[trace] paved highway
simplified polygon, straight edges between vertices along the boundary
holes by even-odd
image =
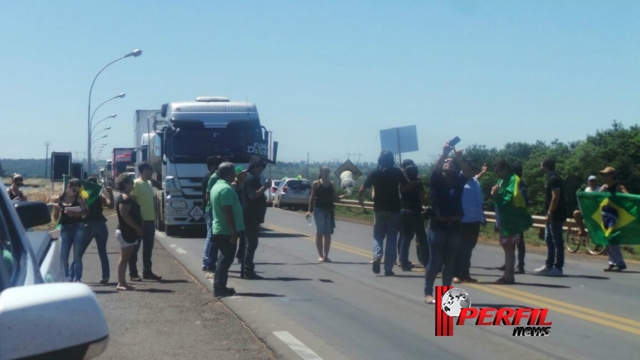
[[[621,273],[606,273],[601,270],[607,261],[603,258],[567,258],[563,278],[548,278],[528,274],[516,276],[517,284],[512,286],[491,285],[502,273],[492,268],[503,263],[503,250],[496,246],[479,245],[475,250],[472,261],[472,275],[481,281],[476,284],[462,284],[458,286],[469,292],[473,307],[532,307],[549,309],[547,320],[554,322],[549,337],[512,337],[512,327],[494,326],[456,326],[454,337],[434,337],[435,310],[423,302],[423,269],[405,272],[396,267],[396,277],[374,276],[368,263],[371,258],[372,227],[338,221],[330,256],[333,263],[319,265],[313,237],[316,227],[308,226],[302,214],[269,208],[256,255],[256,270],[266,279],[254,281],[239,279],[239,264],[232,265],[229,283],[238,292],[238,296],[224,299],[224,303],[273,349],[287,359],[491,359],[579,359],[636,358],[640,350],[640,312],[636,311],[640,290],[640,266],[631,262],[628,271]],[[211,290],[212,284],[200,270],[204,239],[167,237],[160,232],[157,239],[190,272]],[[530,272],[544,263],[543,255],[527,254],[526,270]]]

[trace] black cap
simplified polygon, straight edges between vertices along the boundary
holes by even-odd
[[[404,168],[405,168],[412,165],[415,165],[414,161],[410,159],[407,159],[403,160],[401,165],[403,169]]]

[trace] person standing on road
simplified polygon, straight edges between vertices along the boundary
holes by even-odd
[[[584,219],[580,210],[576,209],[573,214],[574,220],[578,228],[577,236],[586,236],[587,234],[584,223]],[[598,186],[597,179],[595,176],[591,175],[587,179],[588,185],[584,190],[584,192],[600,192],[600,186]]]
[[[249,165],[248,174],[245,180],[242,190],[243,199],[242,203],[244,215],[244,219],[246,243],[244,251],[244,257],[243,262],[245,270],[245,278],[253,280],[262,279],[255,271],[254,257],[258,244],[260,226],[264,221],[267,206],[265,192],[271,186],[271,180],[267,179],[263,184],[260,180],[266,164],[261,160],[256,159]]]
[[[364,207],[364,196],[367,189],[373,187],[376,195],[374,199],[373,258],[372,269],[375,275],[380,273],[380,265],[383,255],[385,256],[384,271],[385,276],[394,276],[393,268],[397,257],[397,242],[400,225],[401,201],[399,191],[408,188],[409,182],[402,171],[394,166],[395,162],[393,153],[389,151],[382,151],[378,159],[378,167],[368,175],[364,183],[359,190],[359,204]],[[386,247],[384,242],[386,236]]]
[[[207,229],[205,244],[203,252],[203,261],[202,270],[208,272],[207,277],[212,278],[215,271],[215,266],[218,254],[218,248],[212,241],[212,234],[211,230],[212,226],[213,218],[210,200],[210,192],[216,182],[219,178],[216,172],[221,163],[226,161],[226,158],[221,156],[210,156],[207,160],[208,171],[203,178],[202,185],[205,208],[204,213]]]
[[[401,190],[401,202],[400,253],[400,263],[402,271],[412,271],[412,265],[409,259],[409,252],[411,241],[415,234],[418,245],[417,248],[423,252],[421,258],[429,257],[426,251],[428,248],[426,230],[424,219],[422,215],[423,206],[426,206],[426,202],[423,184],[421,182],[418,175],[418,168],[414,165],[407,165],[403,167],[403,171],[409,182],[409,186]]]
[[[142,244],[137,244],[134,249],[129,261],[129,268],[131,281],[142,281],[138,274],[137,261],[137,255],[141,245],[143,248],[143,279],[156,280],[160,280],[163,278],[157,275],[152,272],[152,254],[155,238],[155,223],[154,192],[150,180],[154,170],[148,162],[142,162],[137,166],[141,177],[134,181],[134,187],[130,194],[133,199],[140,205],[143,222],[143,231]]]
[[[234,165],[229,162],[223,162],[218,169],[219,179],[211,190],[210,197],[214,215],[214,219],[212,228],[213,240],[219,248],[220,253],[217,260],[216,270],[217,270],[213,285],[213,293],[216,298],[220,298],[235,295],[235,289],[227,287],[228,275],[228,271],[233,261],[236,250],[238,239],[245,230],[242,207],[241,206],[236,192],[231,185],[235,178],[235,174]]]
[[[242,203],[242,189],[244,185],[245,180],[248,174],[246,170],[242,166],[238,166],[235,170],[236,175],[234,183],[232,185],[239,199],[240,203]],[[244,278],[245,273],[244,262],[244,252],[246,245],[246,239],[243,232],[239,237],[238,242],[238,248],[236,253],[236,257],[241,267],[240,277]]]
[[[472,173],[471,169],[462,157],[462,151],[455,151],[447,142],[443,148],[443,152],[436,164],[430,180],[430,189],[433,213],[428,226],[428,237],[430,258],[425,273],[425,284],[424,288],[425,300],[426,304],[436,304],[433,295],[434,284],[438,272],[442,269],[442,286],[451,286],[454,275],[454,268],[461,242],[462,232],[461,220],[464,215],[462,200],[464,187]],[[448,157],[452,151],[456,152],[454,158]]]
[[[103,213],[103,207],[110,209],[114,209],[115,205],[112,188],[106,186],[100,196],[92,204],[88,206],[89,213],[84,219],[86,225],[85,234],[85,239],[84,248],[81,254],[84,254],[92,241],[95,238],[102,271],[102,278],[99,284],[107,284],[110,277],[110,271],[109,262],[106,249],[108,237],[107,220]],[[97,178],[93,176],[87,177],[87,182],[98,184]],[[72,263],[70,271],[72,276],[74,271],[74,263]]]
[[[313,182],[309,202],[307,216],[313,214],[316,226],[316,245],[319,256],[318,262],[332,262],[328,257],[331,241],[331,235],[333,234],[335,226],[334,205],[334,201],[343,199],[346,195],[337,196],[335,190],[335,185],[330,179],[330,168],[326,165],[322,165],[319,172],[319,179]]]
[[[505,253],[505,270],[503,276],[495,282],[502,284],[515,284],[515,279],[514,273],[515,269],[515,248],[518,242],[523,242],[522,233],[533,224],[531,216],[527,210],[526,202],[521,190],[521,180],[513,171],[509,165],[505,160],[501,160],[494,163],[494,170],[500,181],[491,189],[491,194],[495,201],[496,207],[496,218],[501,244]]]
[[[599,189],[600,192],[604,192],[608,191],[613,197],[618,193],[623,193],[627,194],[629,193],[625,186],[617,182],[616,177],[616,169],[612,167],[607,167],[600,172],[605,184]],[[606,248],[609,258],[608,260],[609,266],[603,270],[607,272],[612,271],[621,271],[627,269],[622,253],[621,248],[619,244],[609,244]]]
[[[524,261],[526,252],[526,248],[524,238],[524,231],[521,235],[521,241],[517,242],[516,246],[517,250],[517,265],[514,271],[515,274],[524,274],[525,272],[524,268],[525,264]],[[525,199],[525,202],[528,209],[530,205],[528,193],[528,188],[525,182],[522,177],[523,175],[523,169],[522,165],[518,162],[514,162],[512,165],[512,169],[515,174],[520,178],[520,190]],[[502,271],[505,271],[506,267],[506,264],[501,265],[498,269]]]
[[[81,282],[83,266],[82,259],[82,255],[84,251],[85,233],[85,226],[82,217],[89,214],[89,210],[84,199],[80,195],[81,181],[74,178],[68,182],[64,193],[57,198],[53,218],[61,224],[60,236],[61,240],[60,257],[67,279],[72,282]],[[72,246],[74,251],[74,277],[71,277],[69,265],[69,257]]]
[[[402,221],[401,219],[401,224],[399,228],[399,232],[398,236],[397,247],[398,260],[397,264],[402,267],[402,263],[400,258],[401,256],[400,255],[402,252],[401,248],[403,240],[403,230]],[[414,160],[410,159],[404,159],[400,165],[400,170],[406,175],[405,169],[410,166],[415,166]],[[411,262],[407,260],[408,262],[409,267],[413,267]],[[402,198],[402,193],[400,189],[400,187],[398,190],[400,193],[401,200]]]
[[[121,192],[116,201],[117,202],[116,209],[118,220],[118,226],[115,234],[120,246],[121,252],[117,270],[118,276],[118,283],[116,289],[122,291],[132,290],[135,289],[126,282],[126,268],[130,258],[135,248],[144,235],[143,222],[140,205],[130,195],[134,188],[133,176],[126,174],[121,174],[116,181],[116,187]]]
[[[6,190],[10,200],[14,201],[27,201],[27,197],[24,194],[19,188],[24,185],[24,180],[21,174],[14,173],[12,177],[11,186],[8,188]]]
[[[546,158],[541,164],[541,169],[547,176],[545,192],[546,225],[545,230],[545,239],[547,247],[547,259],[545,265],[535,270],[535,274],[549,276],[563,276],[564,255],[563,225],[567,218],[567,209],[565,192],[564,187],[564,181],[556,171],[556,163],[554,159]]]
[[[484,199],[479,181],[486,172],[487,168],[486,163],[482,168],[481,172],[474,177],[470,177],[464,186],[462,197],[462,204],[464,216],[461,221],[461,244],[455,262],[453,283],[470,282],[478,282],[470,276],[470,262],[473,250],[477,244],[481,225],[486,225],[486,220],[484,214]]]

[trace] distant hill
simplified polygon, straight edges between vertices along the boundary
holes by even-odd
[[[0,159],[0,173],[3,172],[3,176],[9,177],[14,173],[18,173],[27,178],[43,178],[48,177],[48,174],[45,175],[45,159]],[[97,163],[99,167],[105,166],[106,161],[98,161]],[[47,166],[48,171],[50,171],[50,162]]]

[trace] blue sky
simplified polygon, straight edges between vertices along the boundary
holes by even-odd
[[[308,151],[312,161],[346,159],[346,153],[362,153],[364,161],[375,161],[380,150],[379,129],[417,124],[420,151],[402,155],[418,161],[432,161],[446,140],[459,135],[461,148],[475,143],[500,147],[510,141],[574,141],[608,127],[614,118],[629,126],[636,123],[640,112],[640,1],[469,1],[353,1],[42,1],[1,1],[0,10],[4,14],[0,27],[0,106],[2,110],[0,158],[43,158],[47,139],[53,151],[86,152],[86,118],[88,93],[93,77],[106,63],[139,47],[143,56],[122,60],[104,71],[94,86],[92,107],[123,91],[127,96],[104,105],[96,115],[96,121],[116,112],[118,117],[102,123],[110,127],[107,149],[132,146],[133,116],[135,109],[154,109],[169,101],[190,100],[202,95],[217,95],[256,103],[263,123],[280,143],[278,160],[292,161],[305,159]]]

